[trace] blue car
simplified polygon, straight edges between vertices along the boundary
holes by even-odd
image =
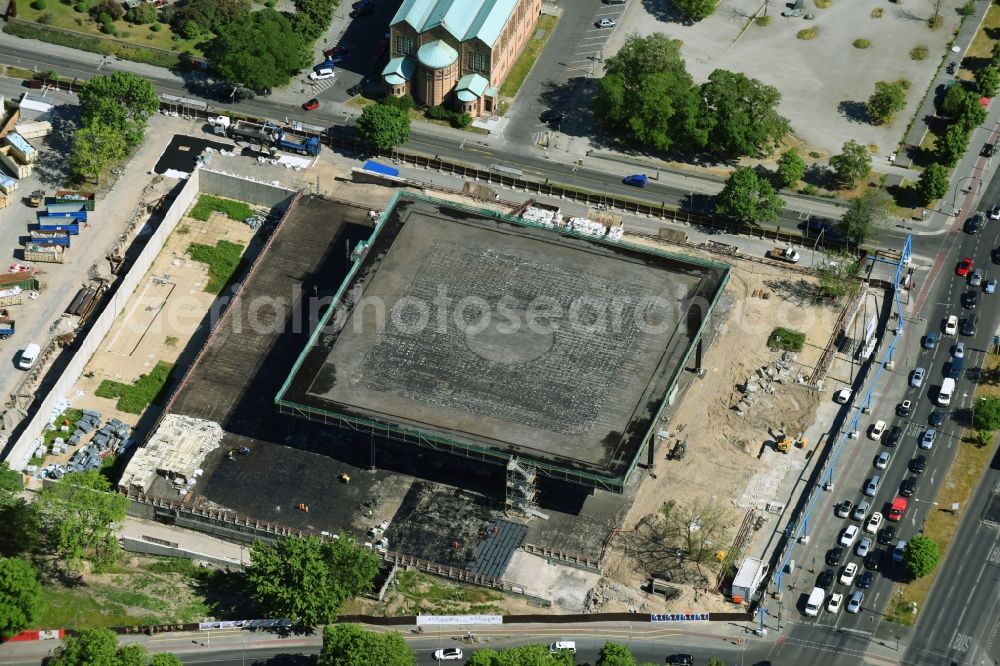
[[[937,345],[939,338],[939,333],[935,331],[932,331],[927,333],[924,340],[924,345],[923,345],[925,349],[935,349]]]
[[[643,174],[637,174],[628,176],[623,179],[623,183],[627,185],[641,188],[646,187],[648,180],[647,176]]]

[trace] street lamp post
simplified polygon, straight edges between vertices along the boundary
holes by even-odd
[[[956,184],[953,194],[953,214],[957,214],[957,195],[959,190],[964,182],[976,178],[976,175],[970,175],[959,180]]]
[[[465,144],[464,141],[460,143],[461,155],[461,160],[463,168],[463,173],[465,168],[464,161],[464,148]]]

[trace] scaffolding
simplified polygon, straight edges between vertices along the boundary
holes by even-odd
[[[506,466],[507,473],[506,478],[506,511],[517,510],[529,517],[538,517],[544,519],[548,518],[547,514],[540,512],[535,501],[537,494],[535,483],[537,478],[537,472],[534,466],[522,464],[517,457],[511,457]]]

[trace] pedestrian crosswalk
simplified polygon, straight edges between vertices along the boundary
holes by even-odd
[[[312,89],[313,95],[318,94],[332,87],[336,82],[336,78],[332,78],[313,82],[311,82]]]

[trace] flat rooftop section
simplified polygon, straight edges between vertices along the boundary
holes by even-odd
[[[723,265],[536,227],[517,219],[419,196],[399,194],[381,220],[362,259],[357,262],[276,400],[279,404],[318,417],[376,424],[472,451],[523,457],[554,468],[622,480],[631,468],[656,415],[679,374],[729,273]]]

